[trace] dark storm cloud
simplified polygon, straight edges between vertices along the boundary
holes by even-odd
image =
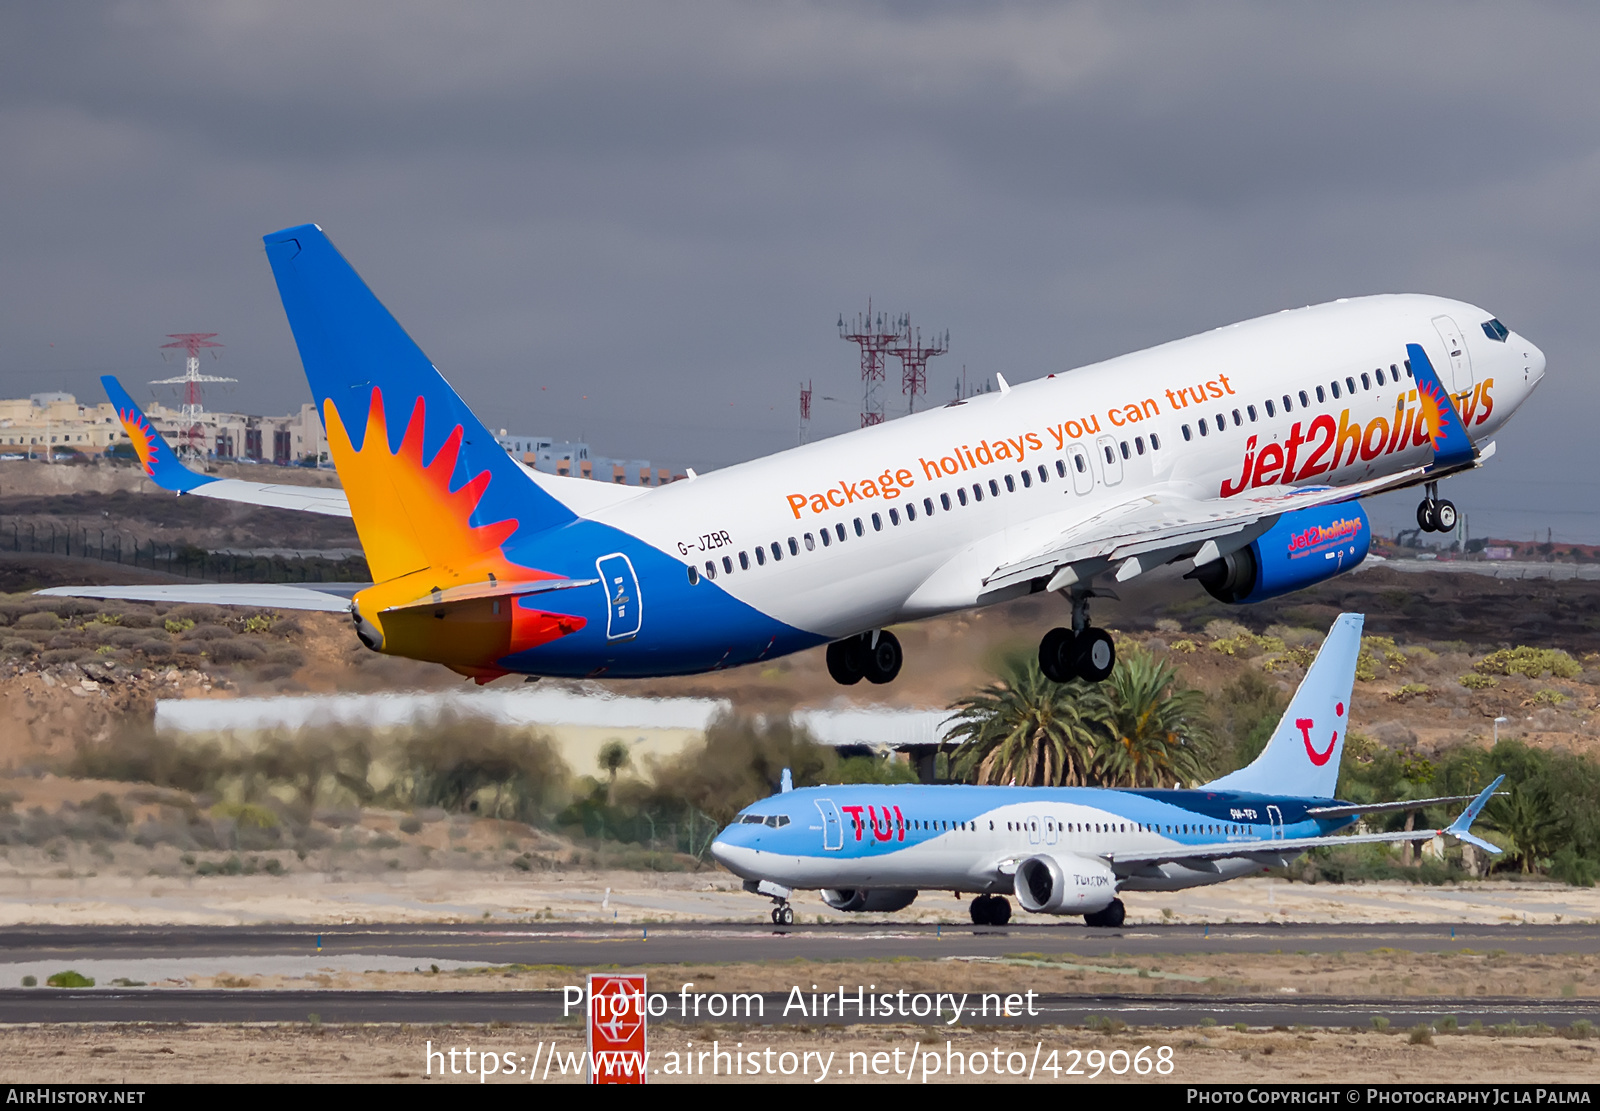
[[[1472,5],[683,4],[16,4],[0,12],[0,176],[9,212],[0,232],[0,314],[11,342],[0,394],[63,386],[88,395],[101,368],[151,378],[162,333],[195,327],[224,333],[226,366],[248,379],[221,403],[280,411],[306,396],[258,238],[283,224],[319,221],[428,351],[493,423],[593,440],[599,450],[711,467],[792,443],[797,380],[847,401],[818,405],[818,435],[854,425],[854,359],[831,325],[867,299],[952,333],[955,348],[929,370],[939,398],[962,368],[1023,379],[1266,311],[1346,295],[1408,288],[1459,296],[1497,312],[1546,348],[1552,372],[1477,486],[1486,502],[1564,510],[1600,490],[1545,487],[1537,477],[1553,468],[1578,472],[1594,401],[1583,333],[1598,287],[1594,212],[1600,187],[1592,50],[1600,18],[1585,7]]]

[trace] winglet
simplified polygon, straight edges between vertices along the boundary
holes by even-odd
[[[1434,453],[1434,466],[1447,467],[1472,462],[1476,457],[1476,452],[1453,401],[1438,376],[1422,347],[1417,344],[1407,344],[1406,349],[1417,388],[1422,412],[1419,418],[1425,422]]]
[[[173,450],[114,376],[105,375],[100,380],[134,449],[147,476],[161,488],[178,493],[184,493],[215,481],[212,477],[200,475],[181,464]]]
[[[1490,843],[1471,834],[1469,828],[1506,776],[1501,775],[1482,791],[1444,831],[1460,840],[1471,844],[1493,854],[1499,854],[1502,850]]]

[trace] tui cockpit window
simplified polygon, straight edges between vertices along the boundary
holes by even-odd
[[[1493,318],[1481,325],[1482,329],[1489,338],[1498,342],[1505,342],[1509,335],[1509,330],[1497,319]]]
[[[791,823],[788,815],[770,815],[744,814],[740,820],[742,824],[761,824],[773,828],[780,828]]]

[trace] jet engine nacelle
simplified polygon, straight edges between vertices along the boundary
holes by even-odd
[[[1349,502],[1288,513],[1248,546],[1195,569],[1185,577],[1198,580],[1213,597],[1230,604],[1251,603],[1286,594],[1323,581],[1356,567],[1367,556],[1372,535],[1368,518],[1359,503]]]
[[[902,909],[914,902],[917,894],[916,889],[824,889],[821,893],[825,902],[835,910],[851,912],[890,912]]]
[[[1014,891],[1022,907],[1030,912],[1061,915],[1093,913],[1105,909],[1116,898],[1116,878],[1111,869],[1102,861],[1070,854],[1038,855],[1020,862],[1015,875]]]

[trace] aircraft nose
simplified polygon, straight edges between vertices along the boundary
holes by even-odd
[[[1524,341],[1524,358],[1527,381],[1530,386],[1539,382],[1543,377],[1546,366],[1545,356],[1541,349],[1530,343]]]

